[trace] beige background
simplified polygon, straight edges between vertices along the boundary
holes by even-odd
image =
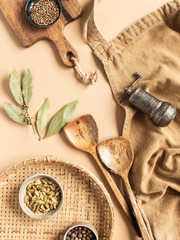
[[[92,114],[96,121],[99,129],[99,140],[102,141],[108,138],[120,135],[123,124],[123,113],[114,100],[112,95],[100,62],[94,57],[90,48],[86,43],[85,34],[85,23],[92,7],[92,0],[78,0],[83,8],[83,14],[81,18],[68,25],[65,30],[65,35],[78,52],[81,60],[81,64],[83,69],[88,72],[98,69],[98,82],[92,86],[85,86],[75,79],[73,70],[65,67],[61,62],[57,54],[53,45],[47,41],[40,41],[30,48],[26,49],[21,47],[16,37],[0,12],[0,144],[1,153],[0,164],[0,173],[17,162],[34,157],[52,155],[56,157],[63,157],[78,163],[92,171],[100,180],[104,182],[107,189],[108,186],[91,157],[87,154],[74,149],[67,141],[62,133],[56,135],[38,142],[38,137],[33,135],[31,127],[19,125],[11,121],[6,115],[1,104],[5,101],[13,103],[8,84],[8,76],[14,66],[21,76],[28,65],[34,75],[34,91],[30,109],[30,113],[34,116],[46,97],[49,97],[50,105],[50,114],[51,118],[64,104],[79,98],[79,103],[73,118],[88,113]],[[101,4],[101,8],[97,9],[96,19],[98,27],[107,40],[109,40],[116,36],[119,32],[130,24],[167,2],[166,0],[158,0],[154,1],[150,0],[115,0],[111,1],[105,0]],[[115,209],[116,219],[114,239],[134,240],[137,239],[136,235],[123,212],[110,191]]]

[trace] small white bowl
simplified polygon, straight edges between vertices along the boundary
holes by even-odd
[[[80,222],[76,223],[75,225],[73,225],[67,229],[64,235],[63,240],[66,240],[67,235],[69,231],[76,227],[85,227],[89,229],[94,233],[96,240],[99,240],[97,231],[96,230],[93,225],[92,225],[89,223]]]
[[[21,207],[25,214],[26,214],[30,217],[37,220],[47,220],[55,216],[59,211],[63,204],[64,198],[63,188],[62,187],[59,181],[54,178],[53,176],[46,174],[38,174],[34,175],[25,180],[21,186],[19,192],[19,202]],[[24,202],[24,198],[26,194],[26,189],[28,185],[36,180],[41,178],[45,178],[45,177],[49,179],[53,182],[60,188],[60,192],[61,196],[60,202],[56,209],[50,211],[46,213],[34,213]]]

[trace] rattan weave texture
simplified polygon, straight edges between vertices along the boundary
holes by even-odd
[[[57,240],[62,239],[64,231],[70,226],[78,222],[88,222],[94,225],[99,235],[99,240],[111,240],[112,238],[114,227],[114,213],[112,203],[109,195],[102,183],[90,172],[78,165],[66,160],[49,157],[44,158],[40,157],[22,162],[8,169],[0,175],[0,240],[19,239]],[[18,198],[19,189],[23,181],[27,178],[38,173],[43,173],[52,175],[60,181],[64,190],[64,203],[63,207],[58,214],[52,219],[45,221],[37,221],[30,218],[24,214],[19,205]]]

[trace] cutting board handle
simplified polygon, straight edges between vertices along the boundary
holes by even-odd
[[[63,33],[64,32],[60,33],[62,34],[54,35],[52,39],[51,39],[54,43],[63,62],[66,66],[70,67],[74,67],[74,65],[73,61],[71,61],[70,57],[72,56],[76,58],[79,62],[79,57],[76,51],[65,37]]]

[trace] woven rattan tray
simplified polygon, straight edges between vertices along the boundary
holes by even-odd
[[[93,224],[97,230],[100,240],[111,240],[114,228],[114,215],[112,203],[108,193],[101,182],[91,173],[88,170],[84,169],[78,165],[66,160],[49,157],[39,158],[24,161],[8,169],[0,175],[0,240],[19,239],[57,240],[62,239],[64,231],[70,226],[78,222],[85,222]],[[64,190],[64,203],[63,207],[55,217],[46,221],[40,221],[34,220],[25,215],[19,206],[18,197],[19,188],[24,180],[32,175],[37,173],[44,173],[52,175],[60,181]]]

